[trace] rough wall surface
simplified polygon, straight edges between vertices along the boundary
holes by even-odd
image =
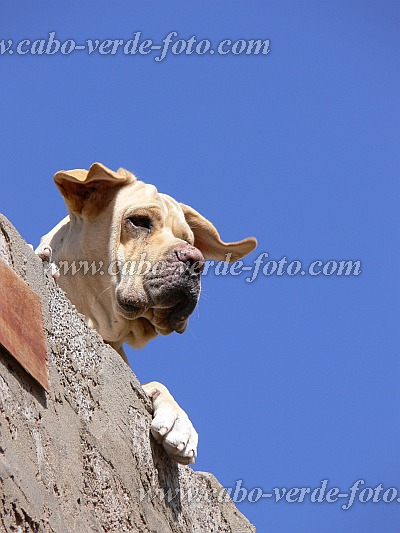
[[[254,528],[237,509],[214,477],[174,463],[150,437],[151,406],[135,375],[114,350],[105,344],[97,333],[87,328],[82,319],[51,278],[43,273],[43,265],[7,220],[0,215],[0,260],[5,260],[41,298],[49,361],[50,393],[46,393],[0,345],[0,531],[77,533],[112,531],[116,532],[199,533],[225,532],[240,533],[255,532]],[[142,497],[150,491],[151,497]]]

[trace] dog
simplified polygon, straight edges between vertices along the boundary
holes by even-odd
[[[183,333],[200,296],[200,277],[206,259],[234,262],[251,252],[258,242],[252,237],[236,242],[226,243],[222,241],[215,227],[197,211],[165,194],[159,193],[155,187],[139,180],[130,172],[121,168],[114,172],[101,163],[94,163],[89,171],[81,169],[57,172],[54,177],[55,183],[63,196],[69,213],[55,228],[42,238],[36,253],[43,259],[56,266],[67,265],[66,271],[58,277],[58,282],[78,311],[86,317],[87,324],[99,332],[106,343],[116,349],[127,362],[123,349],[124,342],[139,350],[158,334],[167,335],[173,332]],[[165,386],[156,381],[142,386],[153,402],[152,435],[177,462],[184,464],[194,463],[197,455],[198,435],[187,415],[177,403]],[[85,260],[90,265],[95,265],[95,273],[88,275],[81,269],[67,268]],[[150,268],[138,271],[139,258]]]

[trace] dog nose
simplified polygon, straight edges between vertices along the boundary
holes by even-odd
[[[201,274],[204,268],[205,260],[203,255],[197,248],[193,247],[184,247],[186,248],[179,249],[175,251],[179,261],[180,261],[188,265],[189,268],[192,269],[193,273],[197,274]]]

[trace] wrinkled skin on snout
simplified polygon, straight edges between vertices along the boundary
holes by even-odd
[[[157,333],[166,335],[174,331],[182,334],[186,329],[188,318],[195,308],[200,295],[200,275],[204,266],[204,259],[202,253],[192,245],[179,243],[171,247],[166,254],[153,264],[134,261],[129,261],[121,268],[126,272],[121,274],[120,281],[116,290],[116,312],[130,320],[142,317],[150,322]],[[140,269],[145,270],[145,274],[140,273]]]
[[[174,204],[172,199],[166,199],[158,194],[154,194],[151,209],[140,209],[140,214],[127,212],[123,216],[121,227],[121,240],[118,248],[119,266],[116,283],[116,299],[115,312],[130,321],[140,319],[144,328],[153,328],[155,333],[166,335],[174,331],[181,333],[185,331],[189,317],[196,305],[200,295],[200,276],[204,266],[204,257],[200,250],[193,245],[194,237],[182,214],[179,206]],[[174,223],[171,227],[165,225],[166,218],[172,215]]]

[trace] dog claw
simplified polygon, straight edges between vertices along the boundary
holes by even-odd
[[[35,252],[41,260],[49,263],[47,270],[51,275],[55,279],[59,279],[60,275],[60,271],[56,264],[52,262],[52,250],[50,246],[46,245],[39,245]]]
[[[37,255],[43,260],[48,260],[50,257],[51,259],[52,251],[50,247],[46,245],[47,246],[39,247],[36,251]]]

